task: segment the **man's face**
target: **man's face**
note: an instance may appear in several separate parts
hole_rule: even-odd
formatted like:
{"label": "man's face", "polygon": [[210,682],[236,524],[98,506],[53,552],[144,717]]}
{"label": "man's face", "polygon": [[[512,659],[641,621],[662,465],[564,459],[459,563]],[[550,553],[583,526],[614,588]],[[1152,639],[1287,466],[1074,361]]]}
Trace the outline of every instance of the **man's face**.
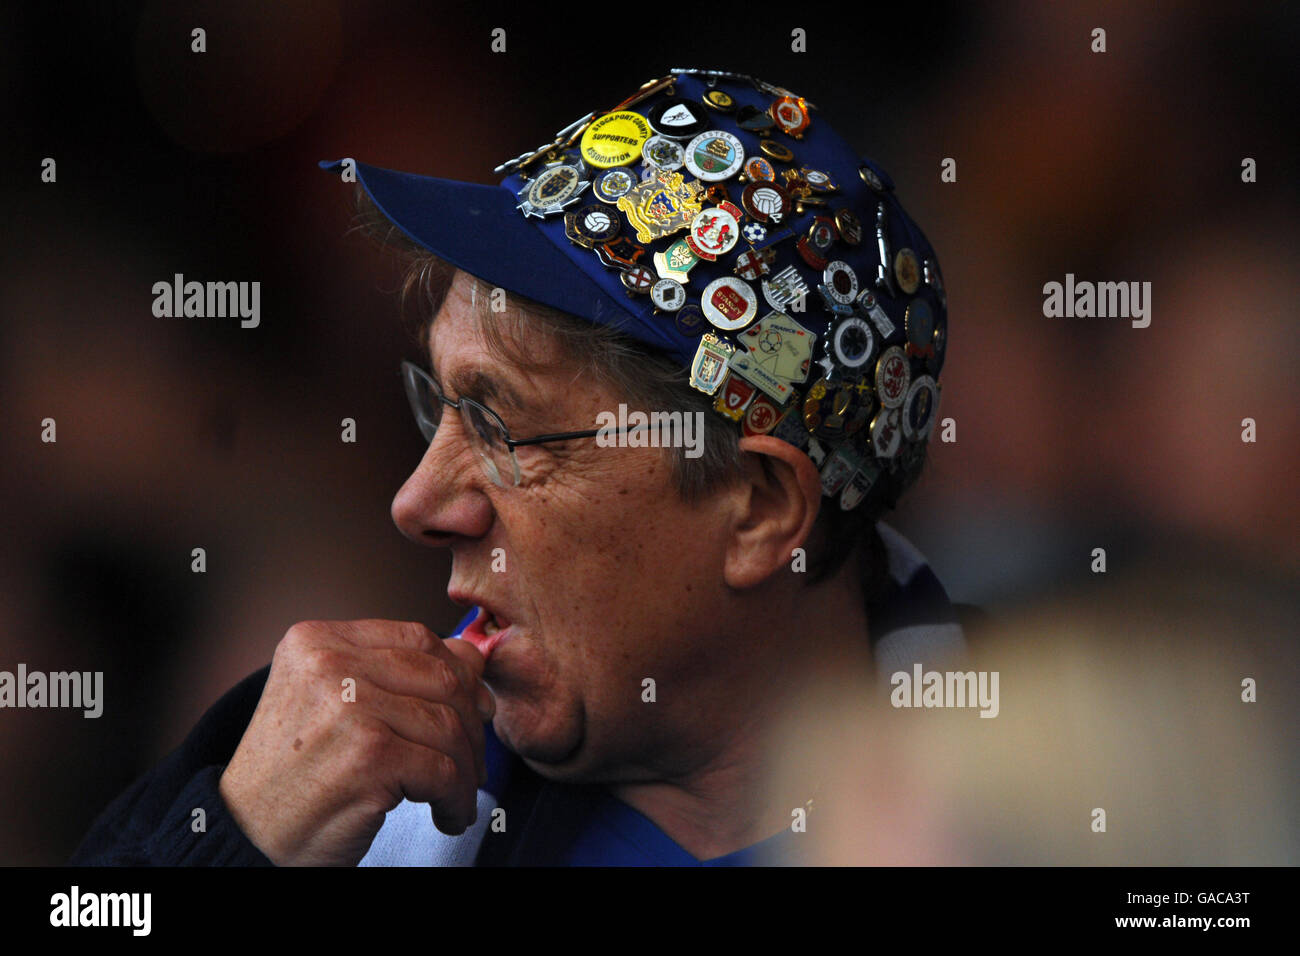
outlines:
{"label": "man's face", "polygon": [[[728,670],[740,666],[717,610],[727,604],[722,573],[726,512],[715,499],[690,506],[678,498],[665,452],[655,448],[600,447],[594,438],[517,449],[521,486],[500,488],[490,481],[468,443],[460,414],[446,407],[438,432],[417,468],[395,497],[391,511],[401,531],[415,541],[452,549],[453,569],[447,592],[459,604],[484,606],[506,630],[489,655],[484,677],[496,695],[495,732],[544,776],[567,779],[648,779],[687,768],[701,756],[684,743],[715,710],[724,717]],[[597,428],[597,415],[628,400],[584,377],[574,362],[548,372],[527,374],[490,353],[478,330],[488,291],[480,286],[472,304],[474,279],[458,271],[429,334],[432,373],[450,399],[470,397],[499,413],[514,438]],[[548,362],[561,356],[543,333],[525,326],[525,350]],[[655,680],[655,703],[643,700],[644,679]]]}

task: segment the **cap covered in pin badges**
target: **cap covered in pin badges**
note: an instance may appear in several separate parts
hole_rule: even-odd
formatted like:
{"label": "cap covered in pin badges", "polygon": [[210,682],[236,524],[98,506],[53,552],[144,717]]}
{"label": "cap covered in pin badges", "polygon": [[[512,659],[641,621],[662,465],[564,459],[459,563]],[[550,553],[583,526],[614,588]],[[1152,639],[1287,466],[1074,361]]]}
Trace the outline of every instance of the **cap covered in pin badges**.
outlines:
{"label": "cap covered in pin badges", "polygon": [[936,420],[947,334],[946,299],[936,253],[899,203],[890,176],[844,141],[803,96],[751,77],[718,71],[676,70],[608,109],[589,114],[559,131],[553,141],[496,167],[506,177],[496,186],[478,185],[355,164],[356,177],[378,209],[412,240],[467,273],[545,305],[609,327],[679,360],[693,388],[714,397],[714,409],[747,435],[772,434],[806,451],[821,471],[823,491],[847,511],[873,495],[881,476],[918,466]]}

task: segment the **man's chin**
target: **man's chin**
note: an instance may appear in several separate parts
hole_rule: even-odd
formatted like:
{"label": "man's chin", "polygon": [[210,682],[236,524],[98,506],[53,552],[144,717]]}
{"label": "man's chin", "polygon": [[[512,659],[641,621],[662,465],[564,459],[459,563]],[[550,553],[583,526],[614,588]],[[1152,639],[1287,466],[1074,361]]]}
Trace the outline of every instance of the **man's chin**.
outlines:
{"label": "man's chin", "polygon": [[529,720],[521,719],[524,715],[514,716],[508,707],[504,709],[498,697],[498,711],[493,723],[493,730],[506,748],[521,757],[530,768],[541,775],[550,778],[562,776],[578,762],[585,738],[580,720],[564,721],[561,726],[548,728],[539,727],[536,719]]}

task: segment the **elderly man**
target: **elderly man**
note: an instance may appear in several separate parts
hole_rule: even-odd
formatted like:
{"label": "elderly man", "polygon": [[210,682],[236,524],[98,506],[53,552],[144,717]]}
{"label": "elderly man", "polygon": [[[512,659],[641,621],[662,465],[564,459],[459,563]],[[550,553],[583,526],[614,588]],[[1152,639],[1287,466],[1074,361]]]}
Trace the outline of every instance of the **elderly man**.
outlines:
{"label": "elderly man", "polygon": [[[73,863],[432,865],[437,864],[737,864],[796,860],[817,780],[770,785],[764,761],[769,732],[786,708],[839,672],[884,673],[961,654],[963,638],[951,605],[919,553],[878,519],[917,476],[935,420],[946,333],[946,302],[934,250],[901,208],[887,174],[852,151],[800,96],[744,75],[679,70],[503,166],[498,188],[450,182],[342,161],[326,165],[356,183],[363,207],[413,254],[407,287],[426,306],[423,366],[404,362],[401,374],[428,450],[393,502],[393,519],[410,540],[452,551],[448,597],[471,610],[452,639],[414,623],[377,620],[298,623],[283,638],[270,665],[222,698],[178,750],[107,809]],[[205,809],[205,829],[190,826],[195,807]]]}

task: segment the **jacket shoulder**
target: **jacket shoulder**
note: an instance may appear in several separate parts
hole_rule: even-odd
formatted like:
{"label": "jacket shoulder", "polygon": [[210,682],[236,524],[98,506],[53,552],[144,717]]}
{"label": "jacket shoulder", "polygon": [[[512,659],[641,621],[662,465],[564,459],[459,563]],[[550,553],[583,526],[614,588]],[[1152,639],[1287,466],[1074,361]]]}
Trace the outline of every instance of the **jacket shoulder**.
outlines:
{"label": "jacket shoulder", "polygon": [[270,861],[246,838],[227,811],[218,789],[221,774],[238,745],[260,700],[270,669],[270,664],[244,678],[209,708],[180,745],[123,792],[101,813],[68,862],[72,865],[270,865]]}

